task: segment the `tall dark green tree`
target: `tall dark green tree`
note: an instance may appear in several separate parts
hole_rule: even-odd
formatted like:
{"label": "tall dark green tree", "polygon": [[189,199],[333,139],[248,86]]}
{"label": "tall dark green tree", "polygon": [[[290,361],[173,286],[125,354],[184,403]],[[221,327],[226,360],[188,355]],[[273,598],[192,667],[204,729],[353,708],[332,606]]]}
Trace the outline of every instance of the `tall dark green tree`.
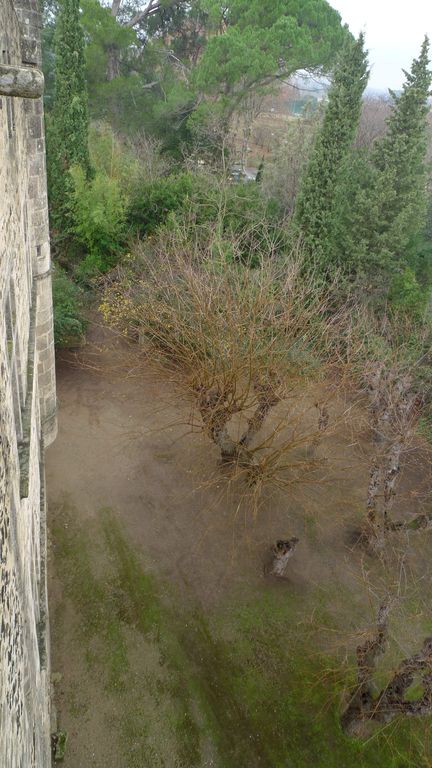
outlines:
{"label": "tall dark green tree", "polygon": [[368,67],[367,54],[364,48],[364,38],[362,33],[357,40],[350,39],[344,46],[334,73],[332,85],[329,92],[328,103],[321,128],[318,134],[309,164],[303,178],[295,209],[293,223],[293,231],[301,237],[308,259],[325,268],[328,257],[330,237],[337,214],[335,203],[341,170],[346,158],[350,151],[360,117],[362,96],[368,80]]}
{"label": "tall dark green tree", "polygon": [[413,266],[418,246],[418,238],[426,224],[427,202],[427,169],[426,165],[428,100],[432,79],[432,73],[429,67],[429,41],[427,36],[422,45],[419,58],[414,60],[410,72],[405,72],[406,78],[401,94],[390,93],[394,102],[392,112],[389,118],[387,135],[375,144],[373,155],[373,163],[378,172],[378,191],[383,199],[380,214],[382,234],[380,260],[395,259],[403,266]]}
{"label": "tall dark green tree", "polygon": [[422,238],[425,231],[427,215],[427,186],[428,170],[426,160],[428,131],[427,127],[428,103],[432,74],[429,68],[429,41],[425,37],[419,58],[414,60],[400,94],[390,92],[393,102],[385,136],[376,141],[369,156],[354,154],[349,158],[339,187],[338,200],[339,219],[332,246],[332,260],[358,285],[363,285],[367,291],[386,298],[389,293],[401,297],[406,292],[413,296],[416,276],[426,275]]}
{"label": "tall dark green tree", "polygon": [[58,13],[55,40],[55,92],[53,108],[49,120],[48,145],[49,157],[49,178],[50,200],[52,219],[55,226],[64,224],[68,193],[69,180],[68,171],[73,166],[81,166],[87,175],[91,174],[88,144],[88,115],[85,76],[84,41],[83,31],[80,22],[79,0],[62,0]]}

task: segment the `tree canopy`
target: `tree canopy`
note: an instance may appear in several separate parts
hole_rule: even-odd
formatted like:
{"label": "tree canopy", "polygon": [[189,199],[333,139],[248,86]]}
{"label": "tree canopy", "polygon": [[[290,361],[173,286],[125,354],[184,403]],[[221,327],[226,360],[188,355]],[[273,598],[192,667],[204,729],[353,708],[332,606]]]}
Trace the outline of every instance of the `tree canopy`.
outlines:
{"label": "tree canopy", "polygon": [[[149,0],[138,2],[123,0],[81,0],[81,22],[85,32],[86,50],[86,77],[89,95],[89,109],[92,117],[106,119],[123,131],[141,128],[159,134],[165,131],[167,145],[188,140],[188,117],[206,101],[213,107],[222,103],[224,114],[228,115],[240,106],[244,97],[301,69],[317,72],[330,71],[338,52],[349,34],[336,11],[324,0],[250,0],[234,0],[228,5],[212,0]],[[50,83],[53,58],[50,54],[51,37],[49,23],[45,34],[47,79]],[[46,17],[53,21],[57,0],[46,0]]]}
{"label": "tree canopy", "polygon": [[236,90],[245,91],[267,83],[275,78],[283,79],[300,69],[326,71],[333,65],[336,52],[340,49],[348,33],[342,26],[339,14],[324,0],[275,0],[233,0],[227,8],[212,0],[203,3],[208,10],[214,31],[209,37],[195,74],[194,81],[202,91],[212,93],[229,93]]}

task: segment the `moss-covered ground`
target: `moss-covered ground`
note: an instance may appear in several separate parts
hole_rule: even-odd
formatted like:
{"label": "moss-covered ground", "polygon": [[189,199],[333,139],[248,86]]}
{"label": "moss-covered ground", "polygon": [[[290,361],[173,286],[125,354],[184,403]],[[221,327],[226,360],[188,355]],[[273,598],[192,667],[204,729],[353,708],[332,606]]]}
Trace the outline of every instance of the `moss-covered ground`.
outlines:
{"label": "moss-covered ground", "polygon": [[[100,509],[84,527],[73,507],[65,503],[53,511],[53,568],[61,589],[54,600],[53,627],[56,663],[64,667],[71,663],[62,680],[61,726],[82,734],[85,730],[94,739],[85,768],[92,765],[121,768],[298,768],[420,768],[432,765],[428,748],[426,722],[396,722],[374,734],[366,743],[345,738],[339,725],[342,689],[347,680],[347,668],[337,651],[330,655],[322,642],[322,635],[338,631],[329,605],[323,601],[318,587],[306,595],[283,587],[271,588],[263,581],[261,590],[234,592],[215,607],[203,609],[174,586],[158,579],[125,535],[116,510]],[[72,751],[66,758],[66,767],[84,768],[83,758]]]}

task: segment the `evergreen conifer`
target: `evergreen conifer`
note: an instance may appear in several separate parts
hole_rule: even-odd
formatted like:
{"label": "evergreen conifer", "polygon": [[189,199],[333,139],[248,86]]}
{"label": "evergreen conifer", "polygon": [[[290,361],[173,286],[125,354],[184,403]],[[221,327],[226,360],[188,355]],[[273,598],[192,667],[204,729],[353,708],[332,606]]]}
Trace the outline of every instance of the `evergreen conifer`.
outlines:
{"label": "evergreen conifer", "polygon": [[49,177],[50,205],[54,226],[65,226],[65,218],[68,207],[68,190],[70,186],[68,171],[73,165],[81,166],[88,177],[91,172],[88,144],[88,112],[85,76],[84,37],[80,21],[79,0],[62,0],[58,14],[55,44],[55,98],[48,131]]}
{"label": "evergreen conifer", "polygon": [[329,248],[329,260],[368,292],[385,298],[393,291],[392,280],[396,279],[400,289],[405,276],[411,287],[412,279],[425,274],[423,236],[426,225],[428,201],[427,190],[428,170],[426,161],[428,101],[432,77],[428,59],[429,41],[425,37],[419,58],[414,61],[410,72],[405,72],[406,80],[400,94],[390,92],[393,102],[386,135],[376,142],[369,156],[353,152],[346,160],[342,171],[335,206],[339,214],[335,220]]}
{"label": "evergreen conifer", "polygon": [[310,161],[305,173],[295,208],[293,225],[295,233],[300,236],[308,259],[325,269],[329,244],[335,216],[335,200],[341,168],[350,150],[359,120],[361,108],[362,95],[367,83],[369,75],[367,57],[364,47],[364,37],[362,33],[357,40],[349,40],[343,50],[335,70],[333,82],[329,92],[328,103],[322,125],[317,137]]}

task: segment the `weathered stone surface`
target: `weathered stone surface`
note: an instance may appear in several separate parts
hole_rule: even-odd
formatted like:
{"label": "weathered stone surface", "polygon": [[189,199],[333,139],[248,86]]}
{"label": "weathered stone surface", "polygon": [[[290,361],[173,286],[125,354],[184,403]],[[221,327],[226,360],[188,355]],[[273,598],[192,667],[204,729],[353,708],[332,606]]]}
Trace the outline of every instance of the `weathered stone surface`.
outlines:
{"label": "weathered stone surface", "polygon": [[14,66],[0,63],[0,95],[35,99],[42,96],[44,88],[44,78],[42,72],[37,69],[19,66]]}
{"label": "weathered stone surface", "polygon": [[[0,454],[0,766],[6,768],[48,768],[51,764],[49,634],[46,580],[46,513],[43,463],[44,453],[43,432],[51,440],[56,432],[52,307],[43,128],[43,104],[40,98],[22,98],[22,94],[6,95],[2,92],[0,115]],[[20,20],[12,0],[0,0],[0,82],[5,69],[22,70],[23,35],[39,56],[38,27],[37,0],[18,0]]]}

